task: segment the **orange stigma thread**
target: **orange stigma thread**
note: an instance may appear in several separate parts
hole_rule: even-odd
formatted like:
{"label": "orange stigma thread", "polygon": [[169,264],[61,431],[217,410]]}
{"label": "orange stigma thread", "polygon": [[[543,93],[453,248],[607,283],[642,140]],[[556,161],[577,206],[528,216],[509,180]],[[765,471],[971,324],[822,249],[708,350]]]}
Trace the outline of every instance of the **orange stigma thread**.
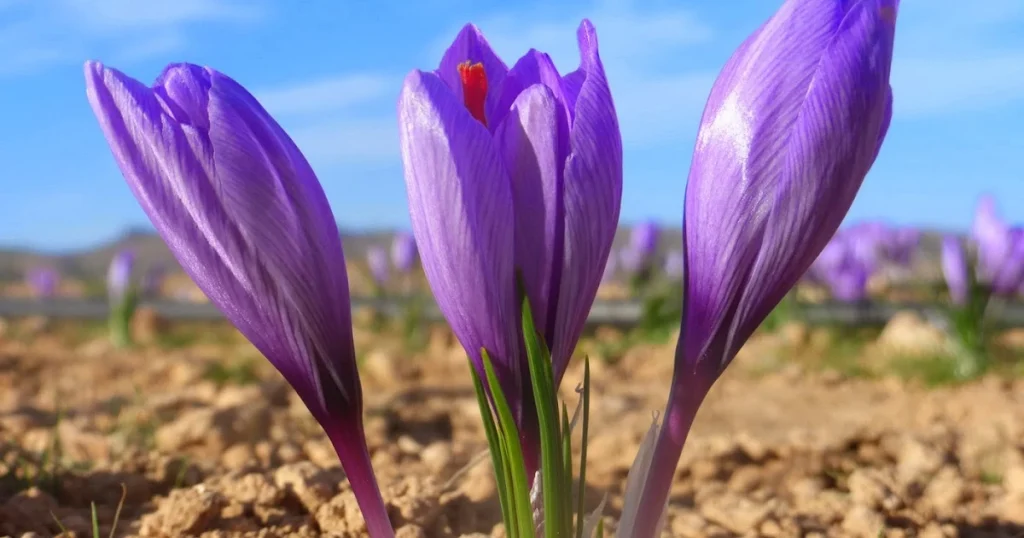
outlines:
{"label": "orange stigma thread", "polygon": [[472,63],[468,60],[458,65],[458,69],[462,83],[463,90],[464,104],[473,117],[486,126],[487,122],[485,115],[485,103],[488,87],[487,77],[482,63]]}

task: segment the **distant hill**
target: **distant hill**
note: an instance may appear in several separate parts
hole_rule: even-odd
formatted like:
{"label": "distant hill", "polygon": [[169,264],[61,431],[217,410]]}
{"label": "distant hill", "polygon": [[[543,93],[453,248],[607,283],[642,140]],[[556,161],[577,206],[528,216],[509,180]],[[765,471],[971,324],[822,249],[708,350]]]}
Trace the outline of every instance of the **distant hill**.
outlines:
{"label": "distant hill", "polygon": [[[0,246],[0,281],[21,280],[30,268],[41,265],[52,265],[66,277],[90,281],[104,278],[110,261],[117,251],[129,247],[135,250],[138,271],[146,271],[150,266],[159,265],[166,267],[172,271],[179,270],[177,263],[160,237],[150,230],[130,229],[119,238],[91,249],[56,254],[42,253],[24,249],[6,249]],[[347,258],[350,262],[363,262],[367,249],[374,245],[388,246],[396,232],[392,230],[357,232],[342,230],[341,234]],[[936,231],[925,231],[922,241],[923,263],[932,264],[937,262],[941,233]],[[659,249],[662,253],[681,248],[681,231],[677,229],[663,229],[659,242]],[[616,237],[615,244],[619,248],[628,241],[629,227],[621,227]]]}

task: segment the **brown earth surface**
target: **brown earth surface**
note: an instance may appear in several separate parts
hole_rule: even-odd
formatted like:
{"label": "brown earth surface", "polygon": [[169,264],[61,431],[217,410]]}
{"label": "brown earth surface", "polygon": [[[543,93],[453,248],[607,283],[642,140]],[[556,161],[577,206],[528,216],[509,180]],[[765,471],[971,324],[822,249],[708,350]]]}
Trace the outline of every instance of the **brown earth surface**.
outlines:
{"label": "brown earth surface", "polygon": [[[124,350],[111,349],[99,333],[55,328],[38,319],[0,330],[0,536],[27,537],[91,535],[91,503],[95,503],[101,535],[107,537],[124,494],[117,530],[118,536],[363,536],[364,528],[343,472],[326,438],[285,382],[246,342],[221,327],[191,328],[202,336]],[[756,337],[714,388],[700,412],[675,477],[665,535],[685,537],[768,536],[839,536],[1024,537],[1024,382],[992,376],[967,385],[929,390],[894,379],[859,379],[798,366],[778,337]],[[494,482],[486,460],[452,482],[446,483],[486,447],[463,352],[445,330],[436,328],[421,351],[407,352],[401,339],[358,332],[370,452],[392,519],[400,537],[502,536]],[[672,344],[635,344],[608,360],[606,344],[619,336],[602,333],[580,346],[593,358],[593,397],[588,465],[588,506],[595,508],[607,493],[606,525],[610,530],[619,516],[626,473],[655,411],[663,406],[671,373]],[[577,401],[572,386],[582,378],[578,360],[567,374],[562,393],[571,406]]]}

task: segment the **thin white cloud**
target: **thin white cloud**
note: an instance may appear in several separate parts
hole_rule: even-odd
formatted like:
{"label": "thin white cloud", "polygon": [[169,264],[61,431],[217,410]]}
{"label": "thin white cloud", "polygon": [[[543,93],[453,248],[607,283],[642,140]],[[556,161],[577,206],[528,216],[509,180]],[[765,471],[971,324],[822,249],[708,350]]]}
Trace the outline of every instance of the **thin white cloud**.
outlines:
{"label": "thin white cloud", "polygon": [[398,130],[395,118],[340,118],[335,120],[303,125],[288,130],[290,135],[303,153],[318,170],[340,164],[365,164],[396,161],[398,157]]}
{"label": "thin white cloud", "polygon": [[930,117],[996,108],[1024,99],[1024,42],[1018,29],[1024,22],[1024,2],[1017,0],[991,0],[970,3],[957,0],[904,0],[901,4],[896,39],[896,52],[893,64],[892,82],[896,104],[894,109],[897,119]]}
{"label": "thin white cloud", "polygon": [[263,14],[263,7],[257,2],[244,2],[225,0],[182,0],[145,2],[137,0],[58,0],[57,9],[62,10],[81,25],[93,31],[104,32],[160,28],[194,22],[209,21],[230,21],[241,22],[258,20]]}
{"label": "thin white cloud", "polygon": [[313,80],[285,87],[269,89],[255,92],[256,96],[267,110],[276,115],[321,114],[351,107],[380,99],[385,95],[397,96],[400,78],[386,75],[369,73],[356,73]]}
{"label": "thin white cloud", "polygon": [[911,58],[895,62],[893,67],[892,82],[898,116],[909,117],[927,117],[951,113],[961,113],[993,108],[1012,103],[1024,98],[1024,49],[986,57],[938,58]]}
{"label": "thin white cloud", "polygon": [[9,23],[0,29],[0,50],[6,51],[0,58],[0,76],[14,76],[34,73],[56,66],[78,63],[87,57],[103,57],[126,63],[181,50],[188,42],[188,25],[199,22],[230,24],[252,23],[261,20],[265,13],[265,3],[261,0],[179,0],[152,2],[129,0],[0,0],[0,7]]}

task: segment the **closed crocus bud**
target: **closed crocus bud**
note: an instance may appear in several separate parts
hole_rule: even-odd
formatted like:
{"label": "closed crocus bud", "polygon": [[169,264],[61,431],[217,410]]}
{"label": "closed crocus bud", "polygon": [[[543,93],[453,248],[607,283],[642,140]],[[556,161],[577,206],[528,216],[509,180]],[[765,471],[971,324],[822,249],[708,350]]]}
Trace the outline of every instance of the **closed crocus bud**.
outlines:
{"label": "closed crocus bud", "polygon": [[107,276],[107,289],[112,302],[119,302],[126,296],[130,289],[131,285],[131,281],[135,258],[135,252],[129,249],[123,249],[115,254],[109,266]]}
{"label": "closed crocus bud", "polygon": [[413,234],[402,232],[396,235],[393,240],[391,250],[391,255],[392,263],[397,271],[407,273],[415,267],[418,255],[417,246]]}
{"label": "closed crocus bud", "polygon": [[949,291],[951,301],[956,305],[963,306],[968,303],[970,291],[970,278],[966,255],[963,245],[959,239],[954,236],[948,235],[943,237],[941,251],[941,266]]}
{"label": "closed crocus bud", "polygon": [[693,418],[707,391],[749,337],[810,266],[840,225],[879,151],[891,117],[892,98],[889,81],[897,7],[897,0],[787,0],[775,15],[749,37],[731,57],[714,84],[700,125],[686,189],[684,216],[684,245],[686,253],[685,305],[670,396],[632,536],[650,538],[667,500],[674,471]]}
{"label": "closed crocus bud", "polygon": [[481,350],[486,350],[519,424],[530,477],[538,447],[530,381],[523,344],[516,274],[520,274],[537,328],[550,350],[556,387],[579,338],[605,268],[617,226],[622,188],[622,147],[616,114],[599,53],[596,33],[589,21],[583,21],[577,32],[581,61],[578,70],[562,76],[548,55],[531,49],[510,68],[496,55],[475,25],[465,26],[445,53],[437,71],[414,71],[407,76],[398,103],[399,131],[412,225],[425,274],[441,311],[482,377],[484,373]]}
{"label": "closed crocus bud", "polygon": [[374,282],[378,286],[383,286],[387,281],[390,275],[390,269],[388,253],[384,248],[375,246],[368,249],[366,253],[366,257],[371,276]]}
{"label": "closed crocus bud", "polygon": [[130,189],[179,263],[215,306],[275,365],[325,430],[339,456],[372,537],[392,537],[393,532],[372,471],[362,426],[362,401],[352,336],[348,283],[340,238],[329,204],[315,174],[295,144],[249,92],[232,79],[212,69],[189,64],[169,65],[150,87],[96,62],[86,63],[85,74],[89,101]]}

